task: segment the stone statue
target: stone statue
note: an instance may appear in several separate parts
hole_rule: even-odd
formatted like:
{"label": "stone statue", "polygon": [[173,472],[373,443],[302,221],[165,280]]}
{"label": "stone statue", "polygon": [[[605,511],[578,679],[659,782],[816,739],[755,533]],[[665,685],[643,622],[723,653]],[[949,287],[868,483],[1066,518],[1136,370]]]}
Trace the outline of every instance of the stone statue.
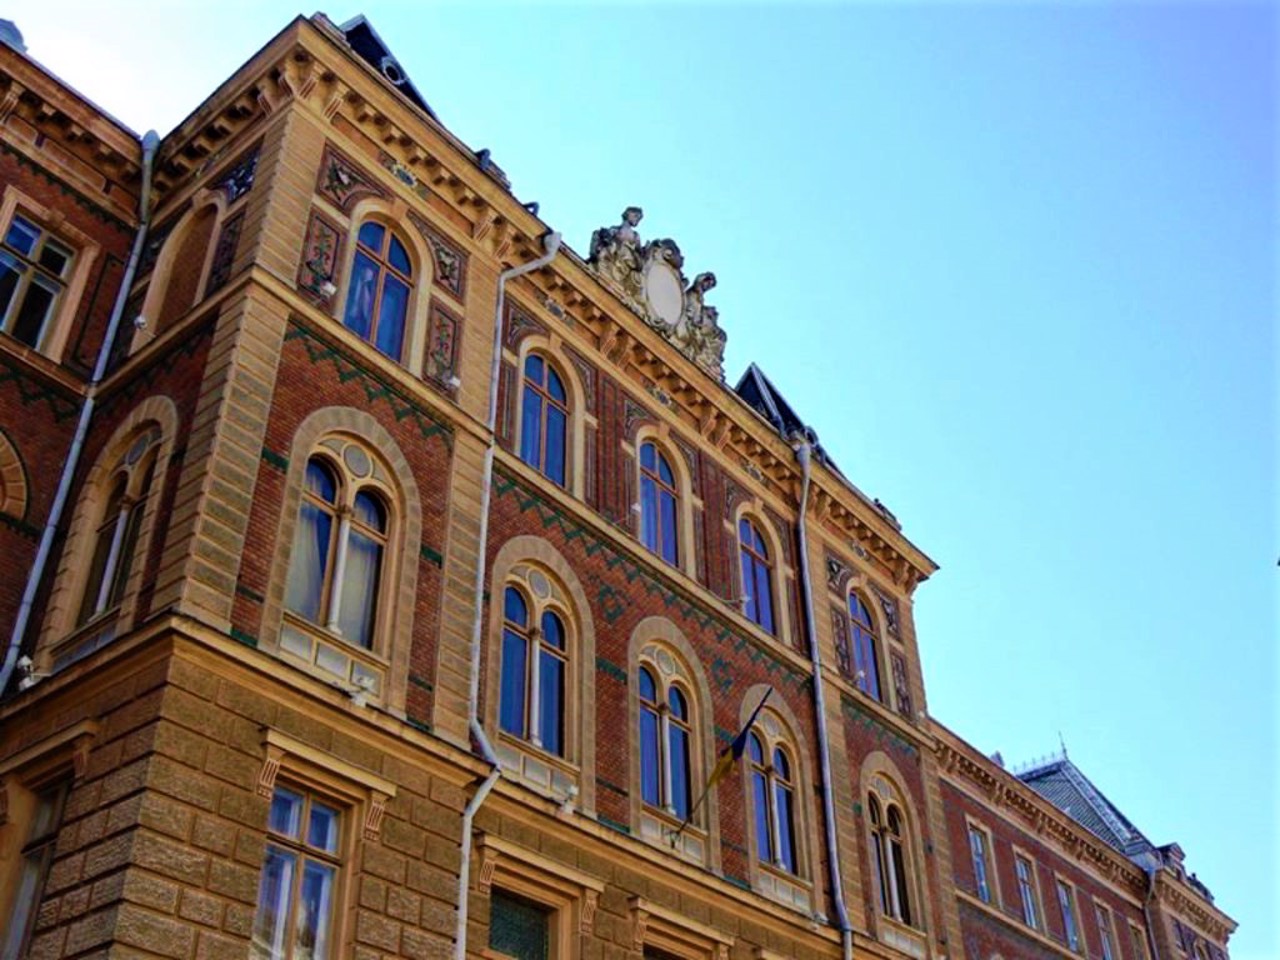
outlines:
{"label": "stone statue", "polygon": [[615,285],[632,301],[640,303],[643,293],[643,280],[641,271],[644,251],[636,228],[643,217],[643,209],[633,206],[623,210],[620,225],[600,228],[593,233],[588,258],[600,274]]}
{"label": "stone statue", "polygon": [[685,291],[683,314],[672,332],[672,339],[687,356],[706,368],[720,374],[723,360],[723,351],[727,338],[718,324],[718,309],[705,303],[705,296],[717,283],[714,273],[705,272],[697,275]]}

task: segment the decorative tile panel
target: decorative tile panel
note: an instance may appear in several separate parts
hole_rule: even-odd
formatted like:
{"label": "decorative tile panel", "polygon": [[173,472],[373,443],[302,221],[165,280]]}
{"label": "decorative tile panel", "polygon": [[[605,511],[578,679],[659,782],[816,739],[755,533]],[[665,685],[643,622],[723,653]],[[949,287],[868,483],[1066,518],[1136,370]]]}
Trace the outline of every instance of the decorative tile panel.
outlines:
{"label": "decorative tile panel", "polygon": [[433,300],[431,304],[427,337],[427,350],[424,365],[424,372],[429,378],[452,388],[451,380],[456,376],[463,320]]}
{"label": "decorative tile panel", "polygon": [[332,145],[326,145],[322,160],[316,187],[317,192],[344,212],[348,212],[359,199],[369,196],[384,198],[388,196],[387,191]]}
{"label": "decorative tile panel", "polygon": [[250,190],[254,183],[261,145],[260,143],[254,146],[240,159],[224,172],[222,176],[213,184],[212,189],[222,191],[227,204],[231,205]]}
{"label": "decorative tile panel", "polygon": [[890,654],[896,705],[899,713],[909,719],[913,716],[911,697],[909,688],[905,658],[894,650]]}
{"label": "decorative tile panel", "polygon": [[433,260],[433,285],[438,287],[460,302],[464,301],[466,292],[467,255],[455,245],[448,241],[428,224],[426,220],[410,210],[407,215],[410,222],[428,244]]}
{"label": "decorative tile panel", "polygon": [[223,287],[229,278],[245,216],[243,209],[223,223],[216,243],[204,296],[209,296]]}
{"label": "decorative tile panel", "polygon": [[332,285],[339,260],[344,234],[340,228],[317,211],[313,210],[307,228],[297,282],[299,287],[312,301],[326,311],[332,311],[335,291],[326,291],[325,283]]}

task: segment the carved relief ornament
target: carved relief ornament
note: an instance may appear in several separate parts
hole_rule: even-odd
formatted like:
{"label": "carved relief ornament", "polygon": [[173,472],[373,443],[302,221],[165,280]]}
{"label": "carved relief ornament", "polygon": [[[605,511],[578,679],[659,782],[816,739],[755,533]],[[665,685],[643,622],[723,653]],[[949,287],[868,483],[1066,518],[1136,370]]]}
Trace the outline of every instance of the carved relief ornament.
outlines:
{"label": "carved relief ornament", "polygon": [[673,240],[663,238],[643,243],[636,229],[644,214],[640,207],[627,207],[618,225],[600,228],[593,233],[588,262],[600,279],[651,327],[659,331],[687,357],[719,379],[723,380],[723,359],[726,336],[718,324],[718,310],[705,302],[705,296],[716,284],[715,274],[709,272],[699,273],[691,282],[683,273],[683,255]]}

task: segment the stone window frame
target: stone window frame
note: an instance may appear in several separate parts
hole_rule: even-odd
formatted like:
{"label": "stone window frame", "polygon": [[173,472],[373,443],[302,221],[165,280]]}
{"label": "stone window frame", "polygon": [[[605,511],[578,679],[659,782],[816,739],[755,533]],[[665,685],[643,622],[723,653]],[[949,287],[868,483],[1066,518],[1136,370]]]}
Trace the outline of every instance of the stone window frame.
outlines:
{"label": "stone window frame", "polygon": [[[823,847],[812,799],[816,797],[809,744],[803,737],[798,719],[781,697],[772,695],[751,729],[764,731],[763,744],[770,762],[775,747],[783,744],[794,765],[794,807],[797,874],[792,874],[763,862],[757,848],[750,750],[744,750],[740,764],[743,809],[747,817],[746,844],[748,849],[750,878],[753,889],[775,901],[810,916],[818,909],[816,879],[820,877],[819,855]],[[745,725],[769,688],[767,684],[756,684],[744,692],[736,725],[739,730]]]}
{"label": "stone window frame", "polygon": [[1015,844],[1011,847],[1014,859],[1014,875],[1018,890],[1018,909],[1020,917],[1026,925],[1024,902],[1022,898],[1021,882],[1017,874],[1017,865],[1019,860],[1025,861],[1029,868],[1032,897],[1037,923],[1027,927],[1041,934],[1047,935],[1046,917],[1039,866],[1034,856],[1022,847]]}
{"label": "stone window frame", "polygon": [[[396,440],[372,415],[354,408],[333,406],[316,409],[296,427],[290,447],[277,531],[263,608],[261,650],[281,657],[281,635],[286,623],[285,601],[292,548],[301,505],[308,459],[331,437],[353,442],[364,448],[383,475],[382,490],[389,495],[390,529],[383,561],[381,609],[375,629],[375,639],[371,652],[386,675],[382,695],[369,699],[398,717],[404,717],[413,631],[422,529],[422,508],[414,473]],[[337,675],[314,666],[309,668],[299,657],[288,657],[299,669],[330,683],[337,681]],[[321,626],[309,625],[318,633],[327,635]]]}
{"label": "stone window frame", "polygon": [[[476,854],[480,860],[475,879],[479,893],[489,898],[494,887],[550,910],[550,955],[565,960],[578,960],[582,954],[581,941],[592,934],[599,900],[605,888],[604,882],[582,871],[556,861],[512,841],[489,834],[482,834],[476,842]],[[483,957],[505,959],[505,955],[486,947],[479,951]]]}
{"label": "stone window frame", "polygon": [[[1069,951],[1084,956],[1089,955],[1080,905],[1079,890],[1076,884],[1055,871],[1055,898],[1062,926],[1062,936],[1061,941]],[[1072,944],[1067,930],[1066,919],[1063,909],[1062,892],[1064,888],[1068,895],[1076,938],[1076,944]]]}
{"label": "stone window frame", "polygon": [[[735,548],[733,577],[738,589],[738,602],[732,607],[746,625],[760,636],[793,649],[798,645],[795,632],[798,628],[790,619],[791,604],[787,600],[794,587],[796,571],[788,561],[789,553],[775,524],[770,521],[763,500],[758,497],[738,504],[726,520],[726,529],[732,537]],[[748,618],[740,605],[745,592],[745,586],[742,582],[739,524],[745,517],[761,532],[771,554],[773,605],[775,628],[772,633]]]}
{"label": "stone window frame", "polygon": [[1131,954],[1132,960],[1147,960],[1150,956],[1147,943],[1147,934],[1143,927],[1131,920],[1127,920],[1131,946]]}
{"label": "stone window frame", "polygon": [[[51,672],[58,661],[75,662],[133,628],[138,614],[137,602],[147,559],[151,555],[159,519],[159,507],[172,465],[179,421],[176,405],[168,396],[154,395],[138,403],[114,431],[86,475],[72,513],[48,606],[48,612],[34,659],[39,671]],[[153,426],[160,430],[155,452],[155,465],[121,600],[111,617],[95,617],[83,624],[76,623],[89,573],[99,523],[111,492],[111,483],[134,441]]]}
{"label": "stone window frame", "polygon": [[[975,884],[975,895],[986,904],[995,908],[1001,908],[1004,903],[996,860],[994,839],[990,829],[972,816],[965,814],[966,838],[969,843],[970,863],[974,870]],[[975,831],[981,838],[983,846],[985,880],[988,895],[984,898],[977,884],[977,866],[972,845]]]}
{"label": "stone window frame", "polygon": [[[358,851],[363,843],[379,841],[387,804],[396,797],[398,788],[394,782],[272,727],[261,727],[262,764],[252,787],[255,794],[269,805],[277,783],[282,781],[338,809],[350,828],[344,826],[337,858],[342,866],[334,893],[332,943],[334,956],[341,955],[350,942],[356,869]],[[271,835],[264,816],[262,834],[265,838]]]}
{"label": "stone window frame", "polygon": [[[0,918],[9,918],[15,905],[13,875],[21,866],[21,852],[27,841],[39,792],[62,782],[69,783],[72,790],[85,775],[92,747],[101,727],[96,720],[82,720],[42,739],[0,762],[0,865],[6,866],[6,872],[0,876]],[[43,891],[37,891],[36,907]]]}
{"label": "stone window frame", "polygon": [[1091,896],[1095,915],[1094,920],[1098,929],[1099,945],[1099,957],[1103,960],[1122,960],[1122,955],[1116,927],[1117,923],[1114,909],[1095,896]]}
{"label": "stone window frame", "polygon": [[631,949],[642,954],[646,946],[653,946],[681,960],[728,960],[736,938],[721,932],[713,926],[689,919],[679,913],[640,896],[633,896],[628,899],[628,914],[632,930]]}
{"label": "stone window frame", "polygon": [[[925,822],[914,798],[904,787],[905,779],[895,763],[885,752],[877,750],[867,755],[863,762],[858,781],[858,796],[862,805],[873,791],[883,797],[876,780],[881,780],[891,791],[904,819],[904,858],[909,876],[908,891],[912,898],[913,919],[910,925],[884,913],[880,907],[878,891],[872,889],[871,900],[877,939],[913,956],[924,956],[927,951],[927,934],[933,925],[931,899],[928,895],[926,865],[929,861],[924,855],[922,840],[922,826]],[[864,811],[863,844],[869,864],[873,853],[870,818]]]}
{"label": "stone window frame", "polygon": [[[96,262],[101,252],[101,245],[70,223],[63,212],[41,203],[14,184],[6,184],[0,194],[0,236],[4,235],[16,213],[33,221],[74,252],[74,259],[61,298],[49,323],[42,347],[36,352],[58,363],[62,362],[78,310]],[[6,337],[5,343],[16,344],[14,339]]]}
{"label": "stone window frame", "polygon": [[[596,667],[596,637],[590,602],[576,571],[550,542],[532,535],[516,535],[501,546],[490,565],[486,654],[484,658],[484,726],[504,767],[513,778],[558,801],[572,798],[577,808],[587,815],[595,814],[596,698],[582,693],[591,689]],[[518,567],[528,570],[540,570],[563,595],[556,609],[563,613],[571,650],[565,685],[565,756],[556,757],[500,730],[499,715],[504,589]]]}
{"label": "stone window frame", "polygon": [[[848,678],[850,682],[859,693],[888,709],[890,705],[890,697],[892,676],[888,666],[883,616],[872,598],[870,583],[850,583],[844,595],[844,612],[848,624],[851,664],[853,675]],[[877,676],[878,695],[862,688],[857,677],[857,645],[854,638],[855,622],[850,604],[855,597],[867,612],[871,628],[875,665]]]}
{"label": "stone window frame", "polygon": [[0,513],[25,522],[29,500],[29,485],[26,467],[16,447],[4,430],[0,428]]}
{"label": "stone window frame", "polygon": [[[649,816],[659,828],[670,825],[669,819],[646,813],[649,809],[641,800],[639,725],[639,701],[635,678],[642,663],[653,661],[659,651],[667,651],[673,662],[672,676],[678,677],[689,696],[693,730],[691,741],[691,774],[695,804],[717,756],[715,748],[714,703],[708,678],[693,645],[674,623],[664,617],[653,616],[643,619],[633,630],[628,646],[628,743],[631,771],[629,790],[630,821],[635,836],[668,851],[672,850],[668,841],[652,835],[652,827],[645,827]],[[719,872],[721,868],[719,790],[711,789],[685,831],[691,840],[682,843],[676,853]],[[696,854],[698,844],[705,846],[702,856]]]}
{"label": "stone window frame", "polygon": [[[406,228],[408,207],[404,200],[367,196],[355,203],[349,211],[336,213],[337,222],[348,235],[335,276],[327,279],[338,287],[330,303],[330,315],[345,336],[380,357],[407,370],[415,377],[423,378],[427,339],[430,322],[431,291],[434,280],[434,255],[420,230]],[[401,357],[394,358],[382,353],[370,342],[349,329],[345,323],[346,304],[352,280],[355,257],[359,246],[357,238],[360,227],[370,219],[394,232],[409,254],[414,273],[406,311],[404,336]],[[334,211],[326,207],[326,215],[334,216]]]}
{"label": "stone window frame", "polygon": [[[689,464],[684,457],[668,424],[664,423],[646,423],[638,428],[629,443],[624,442],[623,448],[633,459],[632,489],[636,500],[628,507],[632,518],[629,525],[636,542],[642,549],[642,555],[656,558],[663,568],[677,570],[692,580],[697,580],[697,541],[694,518],[696,510],[704,505],[695,495],[695,488]],[[670,564],[658,553],[649,549],[642,540],[641,451],[645,443],[653,443],[672,469],[678,494],[676,508],[677,538],[677,564]]]}

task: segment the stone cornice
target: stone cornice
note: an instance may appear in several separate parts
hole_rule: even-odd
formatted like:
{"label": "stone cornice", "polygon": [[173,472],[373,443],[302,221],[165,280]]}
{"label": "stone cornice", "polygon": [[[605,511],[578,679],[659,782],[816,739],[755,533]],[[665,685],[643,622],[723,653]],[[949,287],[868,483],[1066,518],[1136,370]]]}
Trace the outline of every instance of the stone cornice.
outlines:
{"label": "stone cornice", "polygon": [[1208,935],[1211,940],[1224,945],[1237,927],[1236,921],[1215,906],[1167,869],[1162,869],[1157,873],[1155,881],[1155,894],[1157,902],[1170,911],[1179,915]]}
{"label": "stone cornice", "polygon": [[[130,222],[134,217],[137,205],[136,195],[140,181],[141,145],[137,136],[34,61],[10,47],[0,44],[0,124],[12,125],[17,119],[42,137],[43,155],[51,158],[70,180],[98,203]],[[16,136],[12,142],[23,143],[23,136]],[[49,143],[57,146],[53,153],[48,150]]]}
{"label": "stone cornice", "polygon": [[968,786],[994,808],[1022,824],[1033,834],[1071,860],[1093,871],[1110,884],[1122,889],[1131,897],[1142,900],[1149,884],[1145,872],[1125,856],[1069,817],[1013,775],[997,765],[948,729],[934,721],[934,731],[938,738],[936,752],[942,776]]}

